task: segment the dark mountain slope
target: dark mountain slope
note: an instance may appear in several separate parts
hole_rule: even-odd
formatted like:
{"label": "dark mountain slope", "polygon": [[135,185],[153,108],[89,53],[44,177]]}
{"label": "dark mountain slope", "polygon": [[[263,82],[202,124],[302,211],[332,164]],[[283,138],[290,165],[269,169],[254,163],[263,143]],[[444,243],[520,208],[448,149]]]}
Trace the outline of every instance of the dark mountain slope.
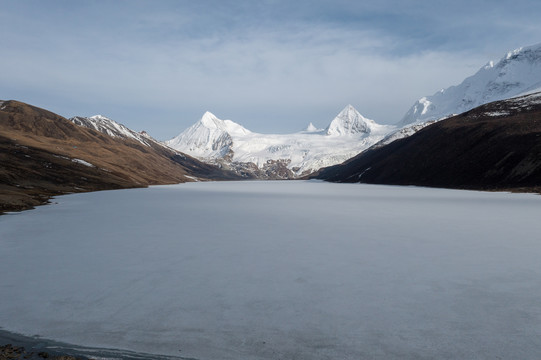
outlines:
{"label": "dark mountain slope", "polygon": [[23,209],[42,203],[52,195],[75,192],[137,187],[142,187],[155,184],[167,184],[191,181],[195,178],[203,180],[216,179],[237,179],[235,175],[160,146],[145,146],[135,140],[114,138],[94,130],[75,125],[66,119],[49,111],[16,101],[2,101],[0,105],[0,211]]}
{"label": "dark mountain slope", "polygon": [[487,104],[457,116],[438,122],[423,129],[408,138],[398,140],[383,147],[371,149],[340,165],[321,169],[314,178],[337,182],[354,182],[455,188],[468,189],[495,190],[539,191],[541,187],[541,92],[531,95]]}

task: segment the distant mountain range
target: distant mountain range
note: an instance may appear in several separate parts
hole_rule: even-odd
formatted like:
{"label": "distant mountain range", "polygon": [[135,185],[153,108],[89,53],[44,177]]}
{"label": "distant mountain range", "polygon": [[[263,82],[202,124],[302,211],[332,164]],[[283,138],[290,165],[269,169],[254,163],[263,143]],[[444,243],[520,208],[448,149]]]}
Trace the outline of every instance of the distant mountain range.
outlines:
{"label": "distant mountain range", "polygon": [[395,126],[378,124],[374,121],[364,117],[349,104],[325,129],[317,129],[310,123],[306,131],[293,134],[271,135],[254,133],[230,120],[221,120],[209,112],[205,113],[199,121],[165,144],[177,150],[191,155],[205,162],[258,178],[289,179],[305,176],[321,168],[338,164],[358,154],[374,145],[378,147],[384,146],[396,140],[410,136],[419,130],[435,122],[472,109],[483,104],[541,90],[541,44],[515,50],[508,53],[498,63],[490,62],[460,84],[440,91],[433,95],[424,97],[418,100]]}
{"label": "distant mountain range", "polygon": [[310,123],[306,130],[291,134],[263,134],[255,133],[230,120],[221,120],[208,111],[193,125],[171,140],[161,143],[144,132],[136,132],[104,116],[64,118],[49,111],[16,101],[0,101],[0,212],[28,208],[47,201],[50,196],[67,193],[205,180],[250,179],[289,179],[313,177],[331,181],[433,186],[472,189],[541,191],[541,91],[541,48],[541,44],[511,51],[497,63],[489,63],[460,84],[419,99],[397,125],[382,125],[364,117],[349,104],[322,130]]}
{"label": "distant mountain range", "polygon": [[352,106],[348,105],[335,117],[325,129],[317,129],[310,123],[306,130],[292,134],[265,134],[255,133],[230,120],[221,120],[208,111],[200,120],[176,137],[165,142],[170,147],[209,163],[218,165],[224,168],[231,169],[243,174],[250,174],[258,178],[283,179],[291,179],[308,174],[322,167],[340,163],[348,159],[383,139],[385,135],[394,130],[395,126],[381,125],[364,117]]}

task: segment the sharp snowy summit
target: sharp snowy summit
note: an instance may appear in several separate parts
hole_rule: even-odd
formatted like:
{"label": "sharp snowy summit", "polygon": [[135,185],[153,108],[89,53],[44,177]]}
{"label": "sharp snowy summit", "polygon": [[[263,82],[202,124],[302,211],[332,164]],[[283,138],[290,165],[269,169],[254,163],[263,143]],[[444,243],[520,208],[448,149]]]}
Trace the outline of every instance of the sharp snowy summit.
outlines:
{"label": "sharp snowy summit", "polygon": [[508,53],[497,63],[490,61],[475,74],[465,79],[461,84],[444,89],[432,95],[421,98],[412,106],[402,119],[399,124],[401,126],[417,122],[423,122],[440,119],[453,114],[459,114],[487,103],[536,92],[541,90],[541,44],[517,49]]}
{"label": "sharp snowy summit", "polygon": [[218,118],[210,112],[206,112],[201,119],[178,136],[171,140],[166,142],[167,145],[179,151],[201,158],[225,158],[232,155],[233,136],[245,136],[252,133],[240,125],[230,120],[222,120]]}
{"label": "sharp snowy summit", "polygon": [[350,135],[361,134],[370,134],[372,130],[381,127],[373,121],[362,116],[352,105],[349,105],[336,116],[325,130],[325,134],[333,136]]}
{"label": "sharp snowy summit", "polygon": [[322,167],[338,164],[354,156],[379,141],[396,127],[377,124],[375,121],[363,117],[353,106],[349,105],[323,130],[318,129],[311,123],[305,131],[291,134],[261,134],[252,132],[230,120],[221,120],[208,111],[200,120],[176,137],[166,142],[168,146],[207,162],[221,165],[241,172],[256,173],[256,177],[279,178],[295,178],[315,171]]}

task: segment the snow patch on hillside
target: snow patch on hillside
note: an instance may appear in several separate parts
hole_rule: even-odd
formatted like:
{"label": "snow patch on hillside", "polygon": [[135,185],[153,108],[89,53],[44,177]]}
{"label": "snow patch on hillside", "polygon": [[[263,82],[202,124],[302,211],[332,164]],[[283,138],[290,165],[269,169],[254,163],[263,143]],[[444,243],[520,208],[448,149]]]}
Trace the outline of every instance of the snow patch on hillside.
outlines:
{"label": "snow patch on hillside", "polygon": [[86,161],[81,159],[80,159],[75,158],[71,159],[71,161],[88,167],[95,167],[94,165]]}

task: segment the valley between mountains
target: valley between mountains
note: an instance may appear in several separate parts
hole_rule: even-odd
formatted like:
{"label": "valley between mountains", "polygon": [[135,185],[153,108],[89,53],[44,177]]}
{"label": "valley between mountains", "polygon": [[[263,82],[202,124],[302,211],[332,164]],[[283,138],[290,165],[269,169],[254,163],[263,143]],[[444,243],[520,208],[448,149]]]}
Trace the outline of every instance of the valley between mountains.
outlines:
{"label": "valley between mountains", "polygon": [[311,123],[302,131],[292,134],[262,134],[253,132],[231,120],[223,120],[208,111],[190,127],[168,141],[158,141],[145,132],[138,132],[102,115],[88,117],[76,116],[69,119],[40,108],[14,100],[0,101],[0,212],[22,210],[47,202],[51,196],[70,193],[197,181],[228,180],[283,180],[315,178],[334,182],[360,182],[488,190],[539,191],[541,184],[541,44],[510,51],[497,62],[490,62],[460,84],[419,99],[395,125],[381,124],[365,117],[351,105],[346,106],[325,128],[317,128]]}

